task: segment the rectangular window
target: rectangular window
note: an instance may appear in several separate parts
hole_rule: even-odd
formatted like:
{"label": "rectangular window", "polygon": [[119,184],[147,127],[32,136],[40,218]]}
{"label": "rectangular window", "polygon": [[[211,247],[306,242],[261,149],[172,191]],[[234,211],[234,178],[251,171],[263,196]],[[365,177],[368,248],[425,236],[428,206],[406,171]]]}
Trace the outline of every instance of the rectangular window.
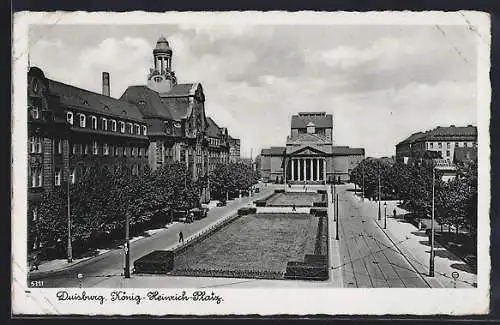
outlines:
{"label": "rectangular window", "polygon": [[57,143],[57,152],[58,154],[62,154],[62,141],[60,138]]}
{"label": "rectangular window", "polygon": [[73,125],[73,113],[71,112],[67,112],[66,114],[67,122],[72,125]]}
{"label": "rectangular window", "polygon": [[113,132],[116,132],[117,130],[117,125],[116,120],[111,120],[111,127]]}
{"label": "rectangular window", "polygon": [[431,141],[430,146],[430,148],[433,149],[433,143]]}
{"label": "rectangular window", "polygon": [[139,148],[138,156],[141,157],[142,157],[143,148]]}
{"label": "rectangular window", "polygon": [[143,131],[143,135],[146,136],[147,134],[147,127],[146,126],[142,126]]}
{"label": "rectangular window", "polygon": [[446,152],[446,156],[449,157],[450,155],[450,150],[447,150]]}
{"label": "rectangular window", "polygon": [[43,185],[43,169],[40,167],[36,168],[32,168],[31,171],[31,178],[32,182],[31,186],[34,187],[42,187]]}
{"label": "rectangular window", "polygon": [[34,153],[36,152],[35,141],[35,137],[33,136],[31,136],[29,141],[30,153]]}
{"label": "rectangular window", "polygon": [[440,150],[441,148],[442,150],[442,143],[441,142],[438,144]]}
{"label": "rectangular window", "polygon": [[114,155],[117,156],[119,155],[119,148],[117,145],[114,149]]}
{"label": "rectangular window", "polygon": [[85,144],[84,149],[84,154],[87,155],[88,155],[88,151],[89,147],[88,144]]}
{"label": "rectangular window", "polygon": [[71,184],[75,184],[76,180],[76,172],[75,168],[72,168],[70,172],[70,180]]}
{"label": "rectangular window", "polygon": [[455,147],[459,147],[459,142],[455,142]]}
{"label": "rectangular window", "polygon": [[80,120],[80,127],[85,128],[86,126],[86,118],[84,114],[80,114],[79,116]]}
{"label": "rectangular window", "polygon": [[106,131],[108,130],[107,118],[106,120],[106,118],[102,118],[102,129]]}
{"label": "rectangular window", "polygon": [[467,147],[467,143],[465,142],[463,142],[463,146],[466,147]]}
{"label": "rectangular window", "polygon": [[93,141],[92,148],[93,146],[93,154],[96,155],[98,154],[98,146],[97,141]]}
{"label": "rectangular window", "polygon": [[450,149],[450,142],[447,142],[447,149]]}
{"label": "rectangular window", "polygon": [[55,174],[55,178],[54,182],[55,186],[60,186],[61,184],[61,169],[57,168],[59,169],[56,169]]}
{"label": "rectangular window", "polygon": [[105,143],[103,145],[103,154],[107,156],[109,154],[109,150],[108,145],[109,144]]}
{"label": "rectangular window", "polygon": [[31,113],[33,118],[35,119],[39,119],[39,108],[37,107],[32,107]]}
{"label": "rectangular window", "polygon": [[125,123],[122,121],[118,122],[120,123],[120,131],[121,133],[125,133]]}
{"label": "rectangular window", "polygon": [[75,155],[76,153],[77,146],[78,145],[74,144],[72,146],[72,154]]}
{"label": "rectangular window", "polygon": [[132,149],[132,155],[133,157],[137,156],[137,148],[135,147],[133,148]]}

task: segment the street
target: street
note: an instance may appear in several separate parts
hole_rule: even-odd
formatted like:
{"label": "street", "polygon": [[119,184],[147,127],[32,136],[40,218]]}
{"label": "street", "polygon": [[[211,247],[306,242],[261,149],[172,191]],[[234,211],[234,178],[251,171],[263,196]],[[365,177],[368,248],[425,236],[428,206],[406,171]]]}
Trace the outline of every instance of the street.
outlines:
{"label": "street", "polygon": [[[340,268],[343,280],[343,287],[350,288],[386,288],[390,287],[401,288],[428,288],[427,284],[408,262],[400,251],[386,236],[378,226],[375,221],[377,217],[376,211],[371,211],[367,207],[367,202],[363,203],[359,198],[354,197],[354,193],[349,185],[341,185],[336,187],[336,191],[339,195],[339,219],[340,223],[339,234],[340,260],[342,265],[332,265],[333,269]],[[382,206],[382,219],[384,212]]]}
{"label": "street", "polygon": [[[236,212],[239,208],[254,200],[261,198],[271,193],[275,187],[269,184],[267,187],[263,187],[259,193],[251,197],[245,197],[228,202],[227,206],[212,208],[208,213],[207,217],[196,221],[190,224],[180,223],[176,222],[168,225],[168,229],[159,232],[151,236],[131,242],[131,265],[133,265],[133,261],[155,250],[164,250],[171,246],[177,244],[179,231],[182,231],[185,239],[211,224],[224,217]],[[63,271],[59,271],[41,278],[37,278],[37,280],[43,280],[43,287],[77,287],[81,285],[83,287],[99,287],[102,282],[112,277],[122,277],[124,262],[124,255],[122,249],[116,249],[94,258],[87,262],[82,263]],[[83,277],[80,281],[77,277],[81,273]]]}

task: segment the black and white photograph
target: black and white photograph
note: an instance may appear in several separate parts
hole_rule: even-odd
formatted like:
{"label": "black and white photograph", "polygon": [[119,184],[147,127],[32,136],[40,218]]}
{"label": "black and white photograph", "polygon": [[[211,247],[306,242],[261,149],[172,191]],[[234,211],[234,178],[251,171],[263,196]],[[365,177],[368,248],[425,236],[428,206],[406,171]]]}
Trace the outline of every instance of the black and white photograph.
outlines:
{"label": "black and white photograph", "polygon": [[490,34],[488,14],[465,11],[461,12],[404,12],[333,13],[304,12],[148,13],[22,12],[14,15],[12,168],[13,310],[24,314],[175,314],[483,314],[489,310],[489,120],[490,98],[489,69]]}

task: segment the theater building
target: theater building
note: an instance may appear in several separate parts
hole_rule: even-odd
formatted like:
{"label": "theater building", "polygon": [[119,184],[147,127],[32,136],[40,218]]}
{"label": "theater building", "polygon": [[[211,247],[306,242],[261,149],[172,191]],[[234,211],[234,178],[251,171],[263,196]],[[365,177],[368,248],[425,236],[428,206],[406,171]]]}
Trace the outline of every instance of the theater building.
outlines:
{"label": "theater building", "polygon": [[356,167],[358,163],[364,159],[364,148],[352,148],[345,146],[335,146],[333,136],[333,116],[324,112],[304,112],[292,116],[291,123],[291,134],[286,138],[286,147],[273,147],[261,150],[261,176],[265,182],[321,184],[332,182],[334,178],[343,181],[349,180],[351,170]]}

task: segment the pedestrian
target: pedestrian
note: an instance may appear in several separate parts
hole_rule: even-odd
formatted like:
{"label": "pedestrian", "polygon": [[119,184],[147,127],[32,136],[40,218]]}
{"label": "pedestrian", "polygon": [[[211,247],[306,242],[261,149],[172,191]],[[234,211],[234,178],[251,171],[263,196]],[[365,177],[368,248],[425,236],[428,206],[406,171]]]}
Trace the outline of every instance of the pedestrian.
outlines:
{"label": "pedestrian", "polygon": [[396,218],[396,210],[394,207],[393,212],[393,217]]}
{"label": "pedestrian", "polygon": [[179,235],[179,243],[183,242],[182,243],[183,245],[184,241],[182,230],[181,232],[180,230]]}

